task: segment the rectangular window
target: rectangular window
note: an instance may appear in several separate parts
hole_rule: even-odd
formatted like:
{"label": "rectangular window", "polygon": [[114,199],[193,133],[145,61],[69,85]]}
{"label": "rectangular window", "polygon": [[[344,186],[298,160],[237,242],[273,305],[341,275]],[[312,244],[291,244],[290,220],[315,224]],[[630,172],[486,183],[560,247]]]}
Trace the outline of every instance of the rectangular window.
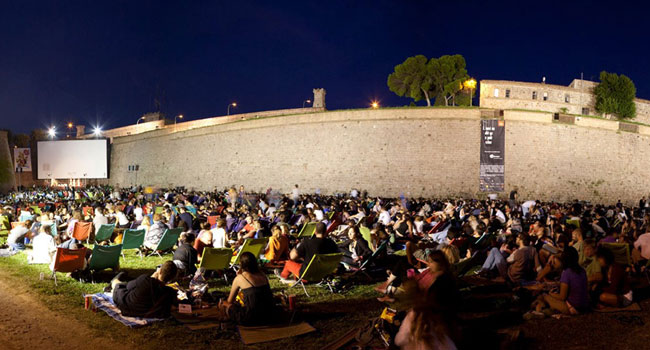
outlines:
{"label": "rectangular window", "polygon": [[494,97],[499,97],[499,90],[500,89],[496,88],[494,90]]}
{"label": "rectangular window", "polygon": [[533,91],[532,94],[532,99],[536,100],[537,98],[537,91]]}
{"label": "rectangular window", "polygon": [[583,107],[582,110],[582,115],[589,115],[589,108],[587,108]]}
{"label": "rectangular window", "polygon": [[570,98],[569,94],[565,94],[565,101],[566,103],[570,103]]}
{"label": "rectangular window", "polygon": [[543,94],[543,100],[546,101],[548,100],[548,95],[545,91]]}
{"label": "rectangular window", "polygon": [[511,90],[507,89],[505,91],[505,96],[506,98],[510,98],[510,91]]}

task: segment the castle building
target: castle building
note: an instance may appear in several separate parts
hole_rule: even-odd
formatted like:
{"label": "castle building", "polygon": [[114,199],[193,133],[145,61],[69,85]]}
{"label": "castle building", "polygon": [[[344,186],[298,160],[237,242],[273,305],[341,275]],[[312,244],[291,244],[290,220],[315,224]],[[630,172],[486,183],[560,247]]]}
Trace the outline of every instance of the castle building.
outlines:
{"label": "castle building", "polygon": [[[595,97],[593,90],[599,83],[580,79],[574,79],[568,86],[540,83],[536,83],[496,80],[480,80],[480,107],[504,110],[514,110],[518,109],[535,110],[557,113],[563,113],[581,115],[598,115],[595,109]],[[634,121],[650,124],[650,101],[636,98],[635,102],[637,115]]]}

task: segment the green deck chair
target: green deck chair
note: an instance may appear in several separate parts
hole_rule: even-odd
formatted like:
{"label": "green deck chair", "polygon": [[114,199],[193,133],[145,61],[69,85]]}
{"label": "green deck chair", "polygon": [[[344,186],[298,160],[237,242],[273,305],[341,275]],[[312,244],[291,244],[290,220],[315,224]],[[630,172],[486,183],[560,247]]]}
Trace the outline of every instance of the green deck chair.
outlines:
{"label": "green deck chair", "polygon": [[602,247],[610,250],[614,254],[615,262],[620,264],[626,266],[632,265],[630,250],[630,246],[626,243],[602,243],[601,245]]}
{"label": "green deck chair", "polygon": [[115,224],[101,224],[96,234],[95,235],[95,244],[96,244],[100,242],[106,241],[111,239],[115,226]]}
{"label": "green deck chair", "polygon": [[258,239],[246,239],[243,244],[237,255],[232,257],[231,264],[234,270],[234,266],[239,264],[239,260],[241,256],[244,252],[249,252],[253,254],[258,259],[262,252],[266,247],[268,243],[268,238],[260,238]]}
{"label": "green deck chair", "polygon": [[316,282],[320,283],[324,282],[333,293],[333,290],[330,282],[324,280],[326,277],[335,273],[342,259],[343,255],[342,253],[336,253],[332,254],[318,254],[314,255],[297,282],[291,285],[291,288],[299,284],[303,287],[305,294],[310,297],[305,287],[304,282]]}
{"label": "green deck chair", "polygon": [[363,226],[359,226],[359,230],[362,236],[367,242],[370,248],[372,245],[371,230],[367,227]]}
{"label": "green deck chair", "polygon": [[297,237],[299,238],[308,237],[312,237],[316,229],[317,222],[310,222],[308,223],[303,225],[302,230],[298,233]]}
{"label": "green deck chair", "polygon": [[11,224],[8,217],[3,215],[1,216],[0,217],[0,231],[7,231],[11,230]]}
{"label": "green deck chair", "polygon": [[[138,249],[143,245],[145,237],[145,230],[143,229],[140,230],[126,229],[123,236],[122,243],[123,246],[122,251],[122,257],[124,257],[123,250]],[[141,259],[142,257],[141,253],[140,255]]]}
{"label": "green deck chair", "polygon": [[220,271],[224,272],[223,276],[226,282],[228,282],[225,270],[229,268],[231,260],[233,257],[233,250],[229,248],[214,248],[206,247],[202,253],[201,260],[198,266],[199,269],[203,269],[206,271]]}
{"label": "green deck chair", "polygon": [[[94,271],[99,271],[110,268],[116,271],[119,269],[119,259],[121,254],[122,248],[122,243],[117,245],[107,246],[95,245],[90,259],[88,264],[88,268],[90,271],[92,277]],[[93,280],[94,283],[94,277]]]}
{"label": "green deck chair", "polygon": [[32,206],[30,207],[34,210],[34,214],[36,215],[40,215],[38,216],[42,215],[42,211],[41,211],[40,207],[39,207],[35,205],[36,206]]}
{"label": "green deck chair", "polygon": [[162,237],[157,246],[149,256],[156,254],[160,257],[163,256],[158,252],[165,252],[173,248],[177,244],[179,237],[182,232],[182,228],[176,228],[172,229],[168,229],[164,232]]}

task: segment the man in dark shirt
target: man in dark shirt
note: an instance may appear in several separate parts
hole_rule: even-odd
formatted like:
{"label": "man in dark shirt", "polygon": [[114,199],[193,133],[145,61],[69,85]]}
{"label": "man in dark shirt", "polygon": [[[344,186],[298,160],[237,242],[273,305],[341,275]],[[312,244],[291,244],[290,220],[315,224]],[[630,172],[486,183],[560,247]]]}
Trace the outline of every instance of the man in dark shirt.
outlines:
{"label": "man in dark shirt", "polygon": [[194,234],[190,233],[182,233],[180,237],[180,244],[174,253],[173,260],[177,267],[183,276],[195,274],[196,270],[196,265],[198,261],[197,256],[197,251],[193,248],[193,244],[195,239]]}
{"label": "man in dark shirt", "polygon": [[178,217],[179,219],[187,224],[187,228],[191,230],[193,227],[192,225],[193,219],[192,215],[188,212],[185,206],[179,206],[179,213]]}
{"label": "man in dark shirt", "polygon": [[171,307],[176,301],[176,291],[165,285],[171,281],[176,277],[177,271],[176,265],[171,261],[166,261],[152,276],[142,275],[135,279],[127,283],[119,282],[113,287],[113,300],[124,316],[133,317],[160,318],[165,318],[170,316]]}
{"label": "man in dark shirt", "polygon": [[290,260],[286,262],[283,270],[279,276],[283,279],[287,279],[292,273],[296,278],[300,277],[315,254],[330,254],[338,252],[338,247],[334,241],[329,238],[326,232],[326,227],[324,223],[321,222],[316,225],[316,229],[313,237],[304,239],[299,245],[290,252]]}

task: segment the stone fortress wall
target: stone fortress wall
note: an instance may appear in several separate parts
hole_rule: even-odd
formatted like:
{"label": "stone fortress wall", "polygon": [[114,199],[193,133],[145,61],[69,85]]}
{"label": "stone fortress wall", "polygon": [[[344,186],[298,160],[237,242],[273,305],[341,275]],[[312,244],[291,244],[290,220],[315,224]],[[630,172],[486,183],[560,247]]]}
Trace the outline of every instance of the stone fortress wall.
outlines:
{"label": "stone fortress wall", "polygon": [[[499,114],[487,109],[453,107],[449,108],[394,108],[328,111],[305,111],[274,117],[257,117],[237,120],[238,116],[230,116],[234,121],[198,127],[167,127],[139,134],[113,138],[110,184],[121,186],[138,184],[163,187],[176,186],[207,190],[242,184],[249,190],[264,191],[269,187],[287,193],[297,183],[305,193],[319,190],[323,193],[347,192],[352,188],[367,190],[371,195],[398,196],[403,193],[407,196],[486,196],[478,192],[479,179],[480,118]],[[636,132],[619,131],[618,121],[578,117],[571,125],[555,120],[552,112],[504,110],[501,117],[506,123],[505,179],[507,192],[517,187],[523,199],[570,200],[577,198],[612,203],[620,199],[631,204],[650,191],[650,127],[640,126]],[[128,165],[139,164],[136,183],[135,174],[127,171]]]}
{"label": "stone fortress wall", "polygon": [[[480,106],[485,108],[506,109],[518,109],[535,110],[559,113],[566,107],[566,113],[582,115],[597,115],[595,108],[595,97],[592,90],[598,83],[586,80],[576,79],[568,86],[538,83],[492,80],[481,80],[480,85]],[[641,99],[635,99],[637,114],[633,121],[650,125],[650,101]]]}

